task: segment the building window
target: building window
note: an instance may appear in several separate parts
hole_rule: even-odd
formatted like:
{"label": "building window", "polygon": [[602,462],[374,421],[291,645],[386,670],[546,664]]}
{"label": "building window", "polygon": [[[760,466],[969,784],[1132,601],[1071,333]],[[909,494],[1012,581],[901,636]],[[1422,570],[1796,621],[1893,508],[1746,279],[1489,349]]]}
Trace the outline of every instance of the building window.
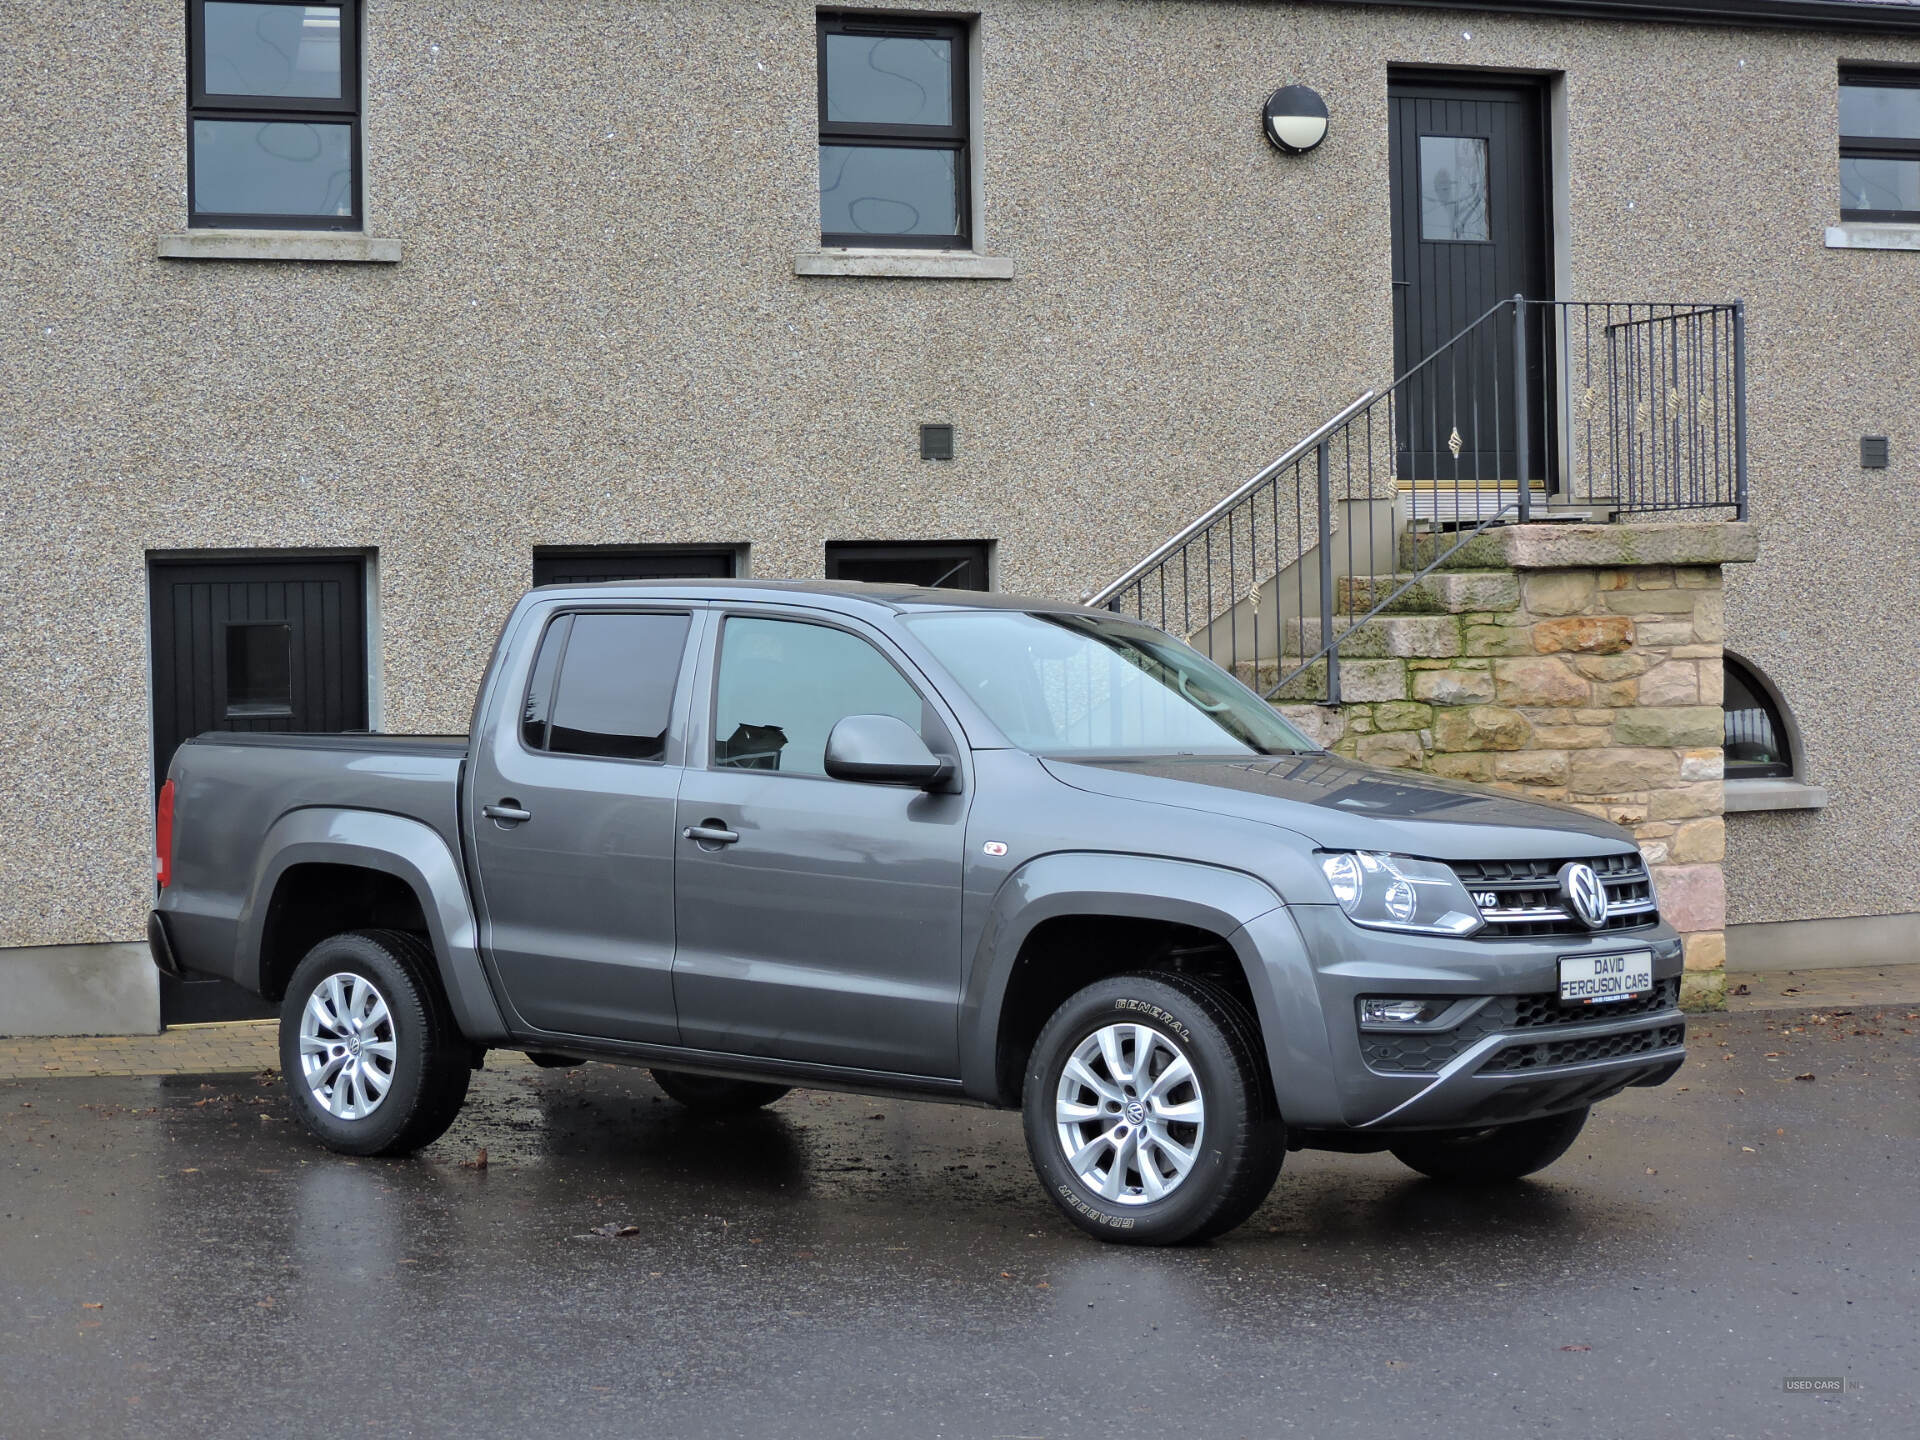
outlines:
{"label": "building window", "polygon": [[188,156],[189,224],[195,227],[361,229],[359,29],[359,0],[312,4],[273,0],[188,0],[189,137]]}
{"label": "building window", "polygon": [[535,547],[532,557],[533,585],[600,583],[627,580],[695,578],[731,578],[737,575],[742,547],[591,546],[587,547]]}
{"label": "building window", "polygon": [[970,248],[971,165],[968,132],[968,29],[964,23],[859,14],[820,14],[818,21],[818,90],[822,243],[827,246]]}
{"label": "building window", "polygon": [[1840,88],[1840,156],[1843,219],[1867,222],[1920,222],[1920,73],[1843,69]]}
{"label": "building window", "polygon": [[826,547],[826,576],[832,579],[982,591],[989,590],[988,542],[906,542],[902,543],[830,542]]}
{"label": "building window", "polygon": [[1788,777],[1793,773],[1791,739],[1783,708],[1755,671],[1729,655],[1723,659],[1725,688],[1723,693],[1725,772],[1727,779]]}

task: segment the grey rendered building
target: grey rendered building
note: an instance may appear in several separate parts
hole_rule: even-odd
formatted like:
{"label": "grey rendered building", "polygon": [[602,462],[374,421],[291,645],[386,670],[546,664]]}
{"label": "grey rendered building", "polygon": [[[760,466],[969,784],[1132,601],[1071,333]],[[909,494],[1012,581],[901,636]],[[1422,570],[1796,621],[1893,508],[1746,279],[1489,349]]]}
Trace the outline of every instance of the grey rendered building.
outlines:
{"label": "grey rendered building", "polygon": [[[696,573],[913,578],[1064,596],[1093,592],[1321,423],[1434,347],[1409,329],[1499,299],[1745,301],[1751,514],[1760,558],[1727,570],[1725,647],[1772,737],[1726,785],[1725,867],[1730,964],[1920,960],[1920,647],[1914,627],[1920,533],[1920,5],[1852,0],[1430,4],[1025,0],[831,7],[772,0],[669,4],[78,0],[14,13],[0,56],[8,109],[0,175],[8,226],[0,267],[4,499],[0,799],[0,1031],[151,1029],[162,1007],[139,937],[151,897],[155,771],[183,735],[218,726],[459,731],[499,619],[535,579]],[[1325,97],[1325,142],[1293,155],[1262,138],[1262,103],[1287,84]],[[1412,263],[1440,240],[1475,263]]]}

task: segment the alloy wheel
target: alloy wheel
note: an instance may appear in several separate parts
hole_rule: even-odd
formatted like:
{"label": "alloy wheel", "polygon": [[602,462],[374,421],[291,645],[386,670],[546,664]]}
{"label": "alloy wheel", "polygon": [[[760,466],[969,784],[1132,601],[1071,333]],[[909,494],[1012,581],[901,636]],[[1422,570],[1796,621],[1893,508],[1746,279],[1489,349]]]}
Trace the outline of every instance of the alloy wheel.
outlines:
{"label": "alloy wheel", "polygon": [[1165,1199],[1187,1179],[1199,1154],[1205,1123],[1204,1097],[1194,1068],[1179,1046],[1161,1032],[1143,1024],[1111,1024],[1092,1032],[1076,1047],[1066,1062],[1056,1093],[1055,1117],[1059,1143],[1071,1169],[1090,1190],[1107,1200],[1125,1205],[1142,1205]]}
{"label": "alloy wheel", "polygon": [[311,992],[302,1013],[299,1034],[299,1054],[304,1079],[317,1106],[342,1121],[364,1119],[380,1107],[393,1083],[397,1052],[394,1024],[386,999],[365,976],[343,971],[323,979]]}

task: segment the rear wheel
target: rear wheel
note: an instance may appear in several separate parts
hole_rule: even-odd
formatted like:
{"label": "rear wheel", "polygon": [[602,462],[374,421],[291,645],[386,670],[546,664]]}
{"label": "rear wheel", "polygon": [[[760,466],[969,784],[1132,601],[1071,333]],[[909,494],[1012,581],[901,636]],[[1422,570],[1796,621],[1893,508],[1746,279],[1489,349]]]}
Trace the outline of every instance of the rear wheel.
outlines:
{"label": "rear wheel", "polygon": [[738,1113],[764,1107],[788,1094],[791,1087],[768,1083],[743,1081],[697,1075],[679,1071],[655,1069],[650,1072],[655,1082],[669,1097],[696,1112],[712,1114]]}
{"label": "rear wheel", "polygon": [[344,933],[319,942],[297,966],[282,1002],[279,1038],[282,1071],[295,1112],[321,1142],[337,1152],[358,1155],[400,1155],[429,1144],[447,1130],[465,1098],[474,1052],[457,1030],[437,980],[432,954],[416,936],[400,931],[371,930]]}
{"label": "rear wheel", "polygon": [[1284,1157],[1284,1131],[1262,1071],[1264,1056],[1256,1024],[1225,989],[1178,974],[1139,974],[1099,981],[1069,998],[1048,1022],[1032,1050],[1024,1083],[1023,1109],[1029,1155],[1051,1198],[1072,1223],[1103,1240],[1136,1244],[1172,1244],[1207,1239],[1232,1229],[1248,1217],[1272,1189]]}
{"label": "rear wheel", "polygon": [[1410,1136],[1391,1144],[1391,1152],[1407,1166],[1431,1178],[1459,1185],[1480,1185],[1510,1182],[1544,1169],[1562,1156],[1574,1144],[1590,1112],[1583,1108],[1562,1114],[1500,1126]]}

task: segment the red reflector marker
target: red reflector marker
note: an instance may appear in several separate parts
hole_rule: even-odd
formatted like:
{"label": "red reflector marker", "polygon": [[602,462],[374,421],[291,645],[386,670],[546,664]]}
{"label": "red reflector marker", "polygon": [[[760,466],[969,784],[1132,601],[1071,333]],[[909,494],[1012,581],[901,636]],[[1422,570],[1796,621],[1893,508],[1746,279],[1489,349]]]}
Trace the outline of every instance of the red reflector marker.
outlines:
{"label": "red reflector marker", "polygon": [[156,819],[156,874],[159,887],[164,890],[170,882],[174,808],[174,783],[170,778],[163,785],[159,796]]}

